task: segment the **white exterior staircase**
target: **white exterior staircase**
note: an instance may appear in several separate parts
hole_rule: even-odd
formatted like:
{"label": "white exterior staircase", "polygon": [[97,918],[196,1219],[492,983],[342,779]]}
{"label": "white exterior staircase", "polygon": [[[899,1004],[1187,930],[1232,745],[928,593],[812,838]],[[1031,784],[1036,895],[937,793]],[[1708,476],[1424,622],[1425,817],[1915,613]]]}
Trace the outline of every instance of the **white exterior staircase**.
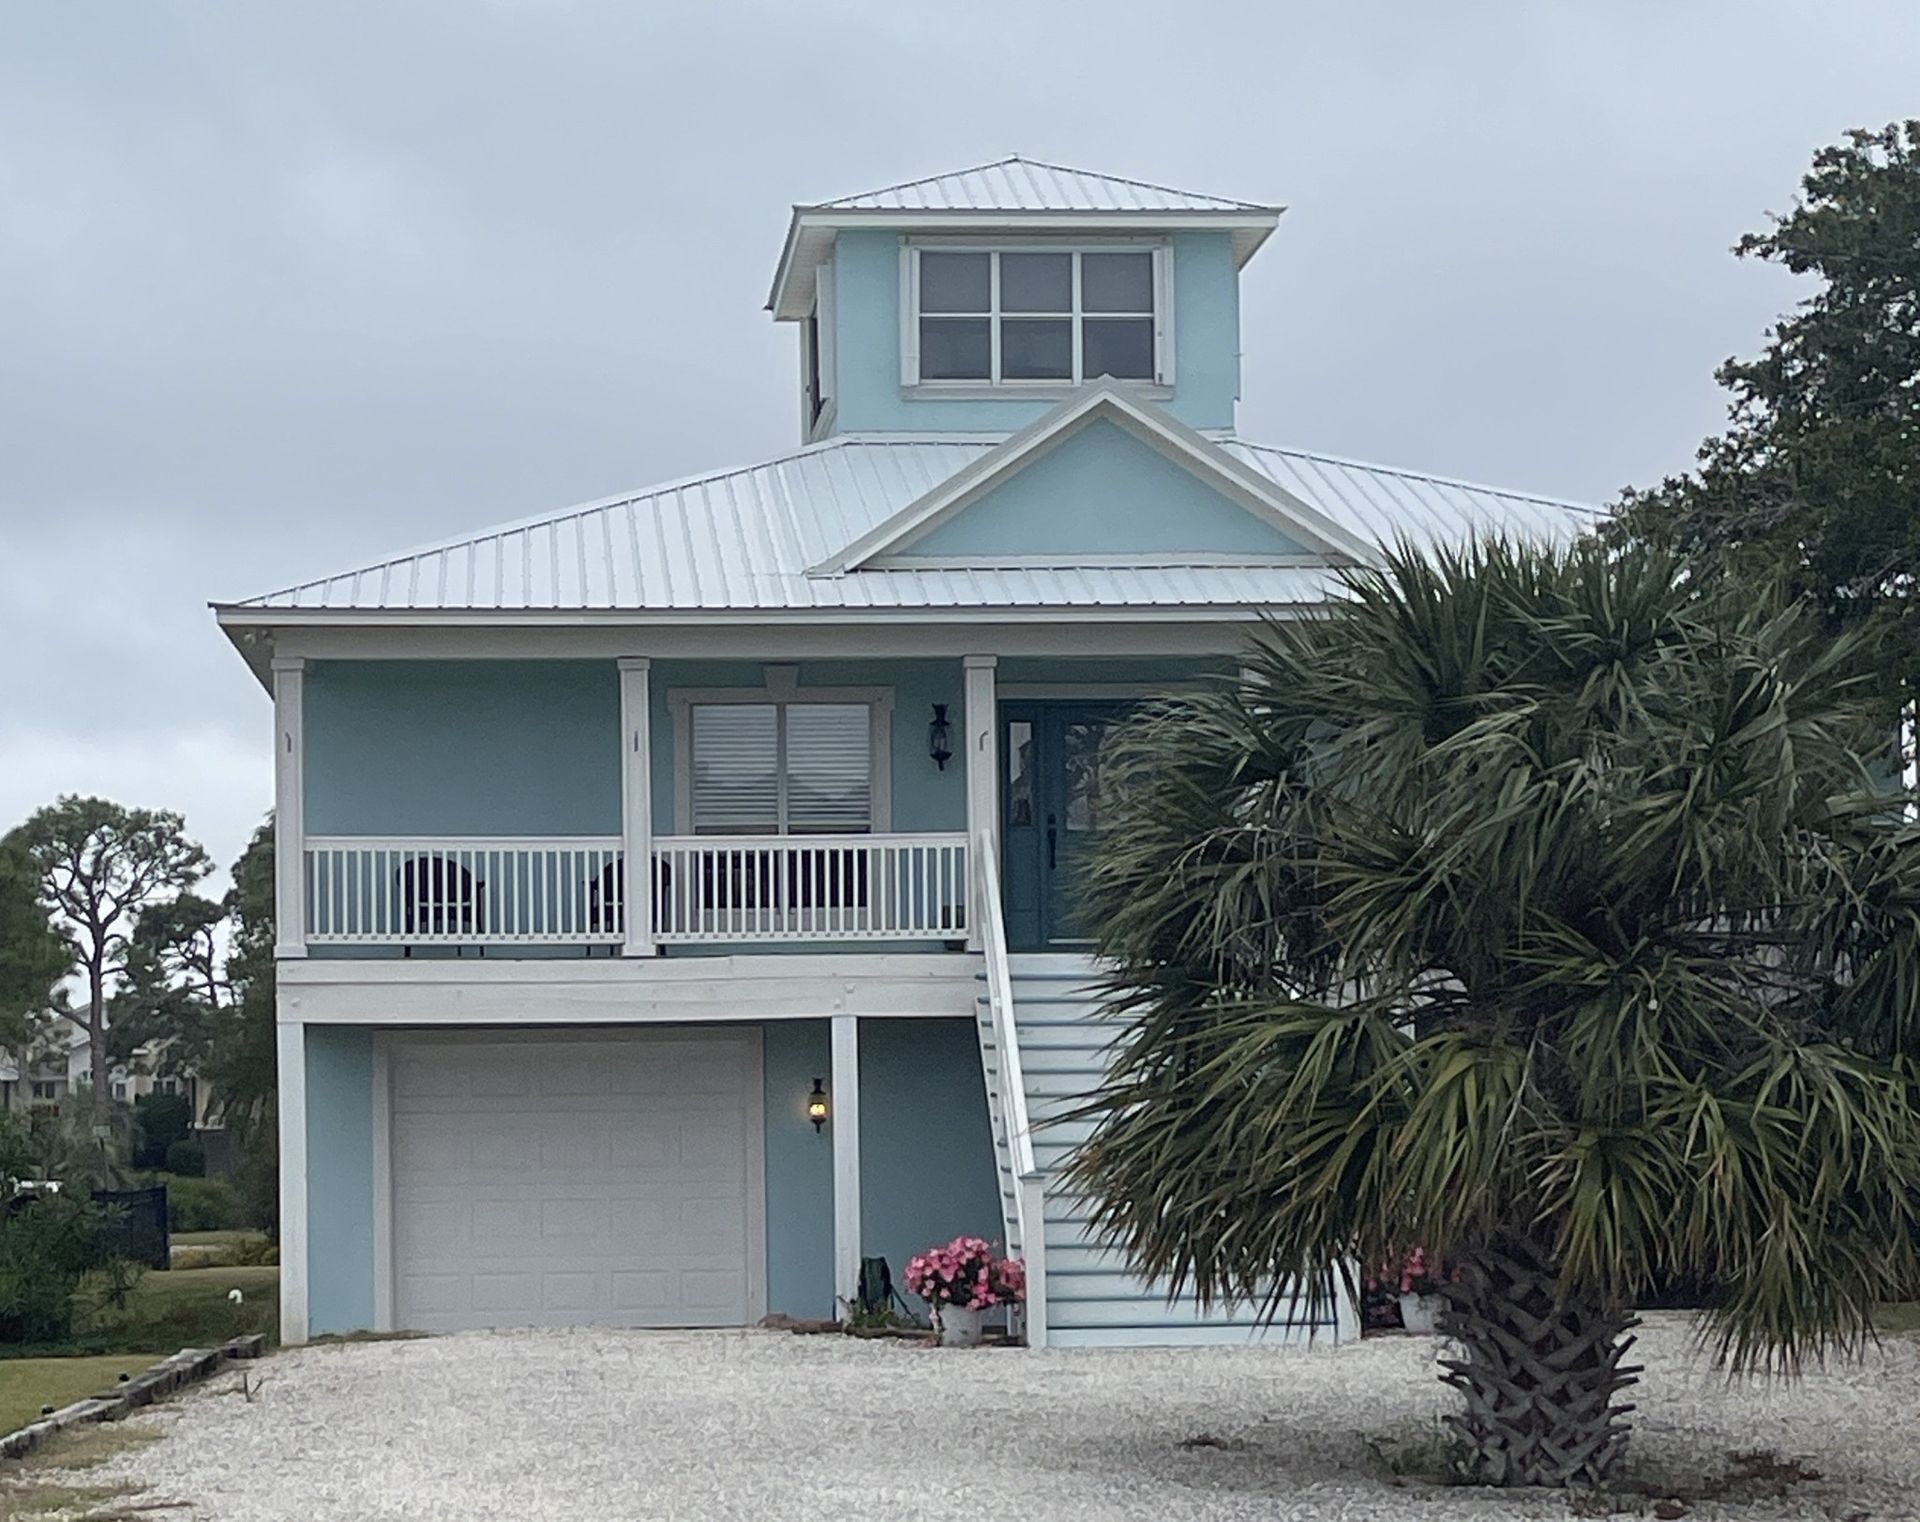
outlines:
{"label": "white exterior staircase", "polygon": [[[977,1018],[1009,1253],[1025,1257],[1030,1277],[1025,1329],[1030,1345],[1132,1347],[1304,1340],[1311,1336],[1336,1342],[1357,1335],[1357,1319],[1342,1293],[1331,1317],[1313,1325],[1304,1305],[1264,1326],[1251,1306],[1202,1310],[1188,1294],[1169,1302],[1165,1292],[1128,1273],[1120,1256],[1093,1236],[1085,1203],[1066,1190],[1058,1174],[1068,1154],[1091,1130],[1091,1122],[1063,1120],[1102,1079],[1115,1026],[1102,1018],[1091,990],[1092,963],[1082,955],[1006,955],[998,914],[982,914],[985,965]],[[989,843],[975,851],[984,877],[994,866]]]}

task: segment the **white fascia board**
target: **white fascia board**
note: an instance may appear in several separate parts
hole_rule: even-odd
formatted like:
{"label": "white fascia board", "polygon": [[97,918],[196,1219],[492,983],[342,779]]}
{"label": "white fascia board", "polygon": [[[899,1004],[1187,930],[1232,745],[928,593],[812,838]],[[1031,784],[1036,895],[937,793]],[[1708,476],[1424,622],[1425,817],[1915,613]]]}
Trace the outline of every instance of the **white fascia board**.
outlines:
{"label": "white fascia board", "polygon": [[[877,637],[873,624],[777,627],[762,621],[725,628],[657,631],[646,643],[654,660],[705,659],[742,661],[923,658],[956,660],[984,650],[1006,657],[1125,658],[1231,655],[1245,650],[1250,626],[1265,618],[1309,617],[1322,603],[1209,608],[1203,617],[1106,616],[1074,620],[1036,620],[1018,623],[992,619],[971,623],[888,623]],[[401,628],[360,625],[283,630],[274,647],[312,661],[573,659],[611,661],[634,652],[633,632],[615,624],[596,629],[536,629],[419,624]]]}
{"label": "white fascia board", "polygon": [[318,958],[279,964],[278,1017],[281,1023],[368,1025],[377,1027],[556,1026],[651,1023],[725,1023],[856,1015],[869,1018],[971,1017],[975,1010],[979,958],[965,953],[750,954],[619,959],[461,959],[455,960]]}
{"label": "white fascia board", "polygon": [[[651,628],[693,634],[701,631],[758,630],[764,649],[784,650],[787,629],[843,629],[855,635],[878,625],[972,629],[984,624],[1015,626],[1063,624],[1161,623],[1200,624],[1234,620],[1272,610],[1280,605],[1226,603],[1114,604],[1049,606],[983,605],[977,607],[759,608],[680,610],[615,609],[555,610],[238,609],[231,619],[223,611],[218,621],[228,629],[289,630],[462,630],[493,629],[558,631]],[[1151,556],[1135,563],[1151,567],[1162,562]],[[313,649],[286,652],[313,657]]]}
{"label": "white fascia board", "polygon": [[965,231],[1014,235],[1102,231],[1232,231],[1236,266],[1244,266],[1274,229],[1284,208],[1217,210],[1190,209],[1171,211],[1065,209],[1042,211],[946,209],[907,211],[883,208],[795,208],[766,305],[777,321],[802,320],[811,290],[811,268],[840,231],[867,228],[908,233]]}
{"label": "white fascia board", "polygon": [[1278,530],[1334,563],[1370,563],[1378,553],[1316,509],[1232,457],[1214,441],[1112,383],[1096,381],[923,495],[828,559],[809,569],[809,576],[837,576],[903,550],[1096,420],[1110,420]]}

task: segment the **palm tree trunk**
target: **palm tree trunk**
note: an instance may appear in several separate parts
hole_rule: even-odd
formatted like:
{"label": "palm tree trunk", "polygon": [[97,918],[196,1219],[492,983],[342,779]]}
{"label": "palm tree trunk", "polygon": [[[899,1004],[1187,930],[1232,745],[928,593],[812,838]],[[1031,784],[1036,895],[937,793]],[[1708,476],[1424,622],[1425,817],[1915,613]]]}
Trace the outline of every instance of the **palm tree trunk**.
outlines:
{"label": "palm tree trunk", "polygon": [[1514,1235],[1498,1239],[1448,1286],[1441,1330],[1460,1344],[1460,1357],[1441,1360],[1444,1381],[1465,1395],[1465,1411],[1445,1418],[1468,1447],[1471,1476],[1484,1484],[1562,1486],[1598,1483],[1628,1444],[1630,1404],[1614,1404],[1614,1396],[1635,1382],[1641,1368],[1620,1363],[1635,1339],[1625,1334],[1639,1322],[1629,1311],[1561,1301],[1551,1257],[1536,1243]]}

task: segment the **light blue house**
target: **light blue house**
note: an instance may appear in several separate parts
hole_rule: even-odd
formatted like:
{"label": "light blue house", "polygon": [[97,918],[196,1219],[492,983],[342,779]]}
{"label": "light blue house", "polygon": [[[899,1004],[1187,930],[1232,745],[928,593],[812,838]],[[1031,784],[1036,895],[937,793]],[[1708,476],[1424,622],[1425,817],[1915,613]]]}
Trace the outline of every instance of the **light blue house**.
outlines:
{"label": "light blue house", "polygon": [[[1088,967],[1072,882],[1100,828],[1104,728],[1140,697],[1231,668],[1256,616],[1309,610],[1328,594],[1330,569],[1370,559],[1387,540],[1456,542],[1479,530],[1559,537],[1579,523],[1565,504],[1252,443],[1236,436],[1240,279],[1280,210],[1017,159],[794,210],[769,307],[800,334],[801,445],[778,458],[571,507],[217,609],[220,624],[273,695],[276,719],[284,1334],[529,1324],[746,1325],[771,1312],[823,1317],[853,1295],[863,1256],[892,1262],[963,1230],[1005,1240],[1030,1263],[1029,1341],[1055,1344],[1219,1342],[1253,1335],[1251,1317],[1168,1302],[1085,1236],[1083,1207],[1052,1179],[1075,1130],[1046,1120],[1099,1079],[1104,1032],[1080,989]],[[1344,1307],[1321,1335],[1353,1331]]]}

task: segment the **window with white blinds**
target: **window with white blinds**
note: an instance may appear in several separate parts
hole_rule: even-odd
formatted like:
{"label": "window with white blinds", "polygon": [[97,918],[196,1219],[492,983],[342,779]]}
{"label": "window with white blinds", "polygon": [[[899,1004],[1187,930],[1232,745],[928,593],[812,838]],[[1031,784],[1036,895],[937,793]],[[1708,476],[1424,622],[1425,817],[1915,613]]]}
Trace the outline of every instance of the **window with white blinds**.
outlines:
{"label": "window with white blinds", "polygon": [[873,828],[873,723],[871,706],[865,703],[793,702],[703,702],[691,704],[691,825],[696,834],[799,834],[864,833]]}

